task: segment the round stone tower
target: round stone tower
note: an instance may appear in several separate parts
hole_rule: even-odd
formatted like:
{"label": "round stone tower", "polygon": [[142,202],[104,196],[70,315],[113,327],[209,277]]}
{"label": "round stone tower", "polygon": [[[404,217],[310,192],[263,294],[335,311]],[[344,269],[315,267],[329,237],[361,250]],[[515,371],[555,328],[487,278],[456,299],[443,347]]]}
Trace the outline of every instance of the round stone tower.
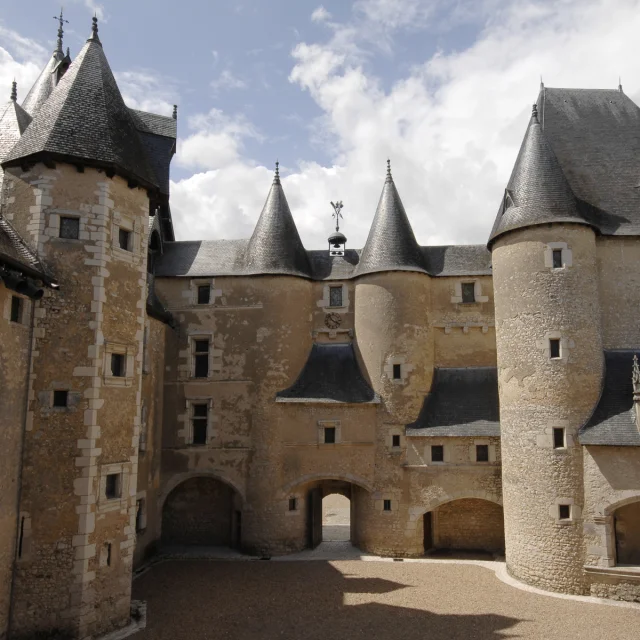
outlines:
{"label": "round stone tower", "polygon": [[514,577],[544,589],[573,593],[584,593],[584,552],[582,526],[583,486],[582,453],[576,434],[592,412],[600,392],[603,363],[597,281],[595,233],[580,214],[579,207],[555,155],[539,123],[536,105],[489,241],[492,253],[499,384],[504,506],[507,568]]}

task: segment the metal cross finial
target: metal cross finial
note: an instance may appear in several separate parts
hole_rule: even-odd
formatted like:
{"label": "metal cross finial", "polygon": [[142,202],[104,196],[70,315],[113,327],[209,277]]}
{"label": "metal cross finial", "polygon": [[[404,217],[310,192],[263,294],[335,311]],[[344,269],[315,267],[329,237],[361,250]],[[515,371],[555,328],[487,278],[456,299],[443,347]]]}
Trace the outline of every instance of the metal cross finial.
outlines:
{"label": "metal cross finial", "polygon": [[343,217],[340,211],[343,209],[343,205],[342,201],[336,201],[335,204],[332,200],[330,203],[333,209],[332,217],[335,218],[336,224],[336,232],[339,232],[339,222]]}
{"label": "metal cross finial", "polygon": [[532,107],[532,117],[534,117],[537,119],[538,116],[537,105],[535,102]]}
{"label": "metal cross finial", "polygon": [[59,22],[59,25],[57,37],[57,51],[61,53],[63,52],[62,48],[63,34],[63,23],[69,23],[69,21],[63,18],[63,9],[61,6],[60,16],[54,16],[53,18]]}
{"label": "metal cross finial", "polygon": [[172,116],[174,120],[177,120],[178,109],[178,105],[173,104],[173,111]]}
{"label": "metal cross finial", "polygon": [[12,83],[12,87],[10,99],[14,102],[18,101],[17,100],[17,83],[14,78]]}
{"label": "metal cross finial", "polygon": [[93,15],[92,22],[92,31],[93,37],[98,37],[98,22],[97,13]]}

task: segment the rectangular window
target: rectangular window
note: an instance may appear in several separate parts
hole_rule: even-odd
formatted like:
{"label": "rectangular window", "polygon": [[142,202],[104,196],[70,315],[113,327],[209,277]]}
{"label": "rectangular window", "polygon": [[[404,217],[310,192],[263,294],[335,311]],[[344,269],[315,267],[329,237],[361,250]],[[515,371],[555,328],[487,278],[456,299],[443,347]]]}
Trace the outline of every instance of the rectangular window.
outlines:
{"label": "rectangular window", "polygon": [[23,302],[22,299],[16,296],[12,296],[11,302],[10,319],[11,322],[20,323],[22,314],[22,306]]}
{"label": "rectangular window", "polygon": [[566,447],[565,440],[565,428],[553,428],[553,438],[554,448],[558,449]]}
{"label": "rectangular window", "polygon": [[400,435],[392,435],[392,447],[396,448],[399,447],[400,447]]}
{"label": "rectangular window", "polygon": [[489,462],[489,445],[476,445],[476,462]]}
{"label": "rectangular window", "polygon": [[210,294],[211,290],[210,285],[199,285],[197,289],[197,303],[201,305],[210,304]]}
{"label": "rectangular window", "polygon": [[443,445],[435,445],[431,447],[431,462],[444,462],[444,449]]}
{"label": "rectangular window", "polygon": [[198,339],[194,341],[194,378],[207,378],[209,374],[209,351],[210,343],[208,339]]}
{"label": "rectangular window", "polygon": [[559,512],[558,510],[560,520],[569,520],[571,517],[571,505],[562,504],[558,506]]}
{"label": "rectangular window", "polygon": [[54,390],[53,395],[53,407],[68,407],[68,390]]}
{"label": "rectangular window", "polygon": [[193,435],[192,444],[197,445],[205,445],[207,442],[208,420],[208,403],[192,404],[192,419]]}
{"label": "rectangular window", "polygon": [[558,269],[563,267],[562,258],[562,249],[552,249],[552,260],[553,268]]}
{"label": "rectangular window", "polygon": [[393,379],[398,380],[402,378],[401,371],[401,364],[393,364]]}
{"label": "rectangular window", "polygon": [[111,566],[112,549],[112,547],[111,543],[105,543],[105,548],[106,564],[107,566]]}
{"label": "rectangular window", "polygon": [[329,286],[330,300],[330,307],[343,307],[343,286]]}
{"label": "rectangular window", "polygon": [[59,237],[67,239],[79,239],[79,218],[69,217],[60,217],[60,222]]}
{"label": "rectangular window", "polygon": [[117,377],[125,377],[126,373],[126,358],[125,354],[115,353],[111,353],[111,370],[112,376]]}
{"label": "rectangular window", "polygon": [[119,243],[119,247],[124,250],[128,251],[132,251],[131,240],[131,235],[132,237],[131,231],[121,228],[120,227],[118,233]]}
{"label": "rectangular window", "polygon": [[336,431],[335,427],[325,427],[324,430],[324,443],[330,444],[331,443],[335,443]]}
{"label": "rectangular window", "polygon": [[461,287],[462,293],[462,303],[475,303],[475,283],[471,282],[469,283],[462,283]]}
{"label": "rectangular window", "polygon": [[107,499],[115,499],[121,497],[121,474],[117,473],[115,474],[108,474],[106,477],[105,491],[105,495]]}
{"label": "rectangular window", "polygon": [[549,343],[550,345],[550,357],[553,359],[560,359],[560,339],[550,339]]}
{"label": "rectangular window", "polygon": [[294,497],[290,498],[289,499],[289,511],[296,511],[297,509],[297,499]]}
{"label": "rectangular window", "polygon": [[391,511],[391,500],[389,499],[385,499],[383,502],[383,507],[384,511]]}

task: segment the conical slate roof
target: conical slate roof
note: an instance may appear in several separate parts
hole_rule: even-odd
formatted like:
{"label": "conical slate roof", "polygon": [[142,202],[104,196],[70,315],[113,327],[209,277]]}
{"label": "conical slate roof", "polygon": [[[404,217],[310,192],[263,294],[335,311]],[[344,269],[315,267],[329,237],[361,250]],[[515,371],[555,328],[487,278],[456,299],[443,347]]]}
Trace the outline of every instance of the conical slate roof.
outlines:
{"label": "conical slate roof", "polygon": [[70,63],[70,59],[66,58],[61,50],[55,50],[51,57],[24,100],[22,106],[30,115],[34,116],[51,94],[57,83],[58,75],[57,70],[60,64],[66,63]]}
{"label": "conical slate roof", "polygon": [[0,161],[13,148],[32,120],[31,116],[16,102],[16,84],[14,81],[10,100],[0,108]]}
{"label": "conical slate roof", "polygon": [[157,187],[157,179],[149,165],[147,157],[129,110],[125,105],[97,35],[97,22],[94,18],[94,29],[92,35],[44,104],[35,115],[33,121],[19,141],[5,159],[4,164],[15,164],[20,160],[49,155],[68,161],[77,161],[111,170],[146,186]]}
{"label": "conical slate roof", "polygon": [[403,205],[395,185],[388,165],[386,179],[371,228],[357,268],[358,275],[365,273],[395,270],[418,271],[426,272],[420,248],[416,240]]}
{"label": "conical slate roof", "polygon": [[249,273],[276,274],[286,274],[310,277],[311,271],[307,254],[300,238],[282,187],[280,181],[277,164],[273,182],[259,219],[246,249],[244,260],[245,269]]}
{"label": "conical slate roof", "polygon": [[577,201],[539,122],[536,105],[533,106],[532,116],[489,239],[489,245],[499,236],[508,231],[525,227],[553,222],[574,222],[588,224],[580,214]]}

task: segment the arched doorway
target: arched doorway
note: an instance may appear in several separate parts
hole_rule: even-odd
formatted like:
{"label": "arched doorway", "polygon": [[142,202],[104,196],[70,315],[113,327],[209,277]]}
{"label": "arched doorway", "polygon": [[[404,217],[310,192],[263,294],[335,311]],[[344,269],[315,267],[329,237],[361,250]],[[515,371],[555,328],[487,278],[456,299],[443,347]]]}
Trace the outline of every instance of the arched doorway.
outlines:
{"label": "arched doorway", "polygon": [[350,541],[351,535],[350,527],[351,511],[351,502],[349,498],[339,493],[332,493],[324,496],[322,502],[322,540],[328,542],[345,542]]}
{"label": "arched doorway", "polygon": [[636,566],[640,565],[640,501],[620,506],[613,514],[614,522],[616,561],[616,565],[632,565]]}
{"label": "arched doorway", "polygon": [[465,498],[447,502],[423,515],[424,548],[425,554],[436,554],[443,551],[466,552],[484,552],[494,554],[504,554],[504,519],[502,506],[496,503],[476,498]]}
{"label": "arched doorway", "polygon": [[188,479],[177,485],[169,494],[164,503],[162,513],[162,545],[167,546],[198,545],[196,546],[222,546],[239,547],[241,543],[241,498],[231,486],[216,478],[205,476],[196,476]]}
{"label": "arched doorway", "polygon": [[306,526],[307,548],[316,548],[321,542],[336,543],[356,542],[353,520],[355,492],[352,483],[340,480],[329,479],[312,482],[306,488]]}

